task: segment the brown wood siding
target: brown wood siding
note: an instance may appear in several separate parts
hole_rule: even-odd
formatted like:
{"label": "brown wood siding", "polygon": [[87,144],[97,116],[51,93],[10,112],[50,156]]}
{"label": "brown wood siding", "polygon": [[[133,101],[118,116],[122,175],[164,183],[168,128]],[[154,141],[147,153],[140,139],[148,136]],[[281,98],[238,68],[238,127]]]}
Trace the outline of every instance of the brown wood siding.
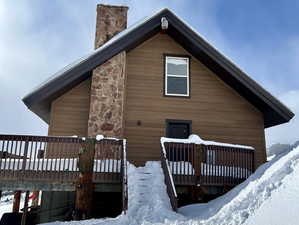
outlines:
{"label": "brown wood siding", "polygon": [[[263,114],[210,71],[206,67],[193,57],[191,59],[191,64],[190,68],[191,76],[191,98],[167,97],[163,97],[164,72],[163,57],[163,53],[191,55],[166,34],[159,34],[127,53],[127,78],[125,112],[125,130],[124,134],[128,141],[128,157],[130,161],[136,164],[141,164],[145,161],[152,160],[159,160],[160,155],[160,137],[165,135],[165,119],[192,120],[192,133],[198,134],[204,139],[230,143],[249,145],[256,148],[256,164],[258,165],[266,161]],[[141,125],[137,126],[137,121],[141,121]]]}
{"label": "brown wood siding", "polygon": [[51,107],[51,115],[49,129],[48,134],[52,136],[71,136],[75,135],[80,136],[87,136],[87,131],[88,119],[90,103],[90,79],[88,79],[69,91],[52,102]]}

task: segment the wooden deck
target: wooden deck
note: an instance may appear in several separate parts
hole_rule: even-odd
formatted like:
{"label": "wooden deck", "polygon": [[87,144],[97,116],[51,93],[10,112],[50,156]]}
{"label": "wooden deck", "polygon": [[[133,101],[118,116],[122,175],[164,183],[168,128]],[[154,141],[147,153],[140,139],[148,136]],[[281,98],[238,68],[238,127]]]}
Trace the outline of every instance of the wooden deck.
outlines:
{"label": "wooden deck", "polygon": [[[78,163],[78,157],[81,152],[86,150],[85,145],[85,139],[74,137],[59,137],[37,136],[7,135],[0,135],[0,190],[33,190],[56,191],[74,191],[79,176]],[[109,139],[104,139],[97,141],[95,139],[95,147],[93,171],[93,180],[95,187],[95,191],[112,190],[117,190],[121,191],[123,183],[126,164],[126,160],[123,145],[123,140]]]}

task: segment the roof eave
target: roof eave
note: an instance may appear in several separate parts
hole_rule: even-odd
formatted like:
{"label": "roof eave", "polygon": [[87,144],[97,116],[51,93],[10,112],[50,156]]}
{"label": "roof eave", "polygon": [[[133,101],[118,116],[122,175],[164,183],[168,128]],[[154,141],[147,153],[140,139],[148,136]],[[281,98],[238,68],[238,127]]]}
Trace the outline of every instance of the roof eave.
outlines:
{"label": "roof eave", "polygon": [[[163,9],[144,24],[131,31],[117,40],[108,47],[103,49],[99,52],[65,73],[28,95],[24,97],[23,101],[29,109],[41,117],[44,121],[49,122],[49,116],[50,102],[69,89],[91,76],[91,71],[115,55],[122,51],[128,51],[134,48],[147,39],[160,31],[160,21],[161,17],[166,17],[169,22],[168,34],[181,44],[184,48],[201,61],[210,69],[214,72],[229,85],[230,85],[238,92],[243,92],[244,97],[264,113],[264,124],[265,128],[288,122],[294,115],[294,113],[254,81],[245,73],[242,71],[228,59],[221,54],[212,46],[189,27],[184,22],[168,9]],[[222,72],[213,71],[217,66]],[[213,61],[214,68],[208,64]]]}

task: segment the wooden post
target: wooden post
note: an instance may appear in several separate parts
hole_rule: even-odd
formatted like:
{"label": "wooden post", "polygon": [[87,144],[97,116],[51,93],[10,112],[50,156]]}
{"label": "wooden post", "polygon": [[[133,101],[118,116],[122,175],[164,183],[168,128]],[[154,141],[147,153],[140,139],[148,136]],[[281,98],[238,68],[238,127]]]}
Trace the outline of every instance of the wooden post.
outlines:
{"label": "wooden post", "polygon": [[22,167],[22,171],[25,172],[26,168],[27,159],[28,149],[29,144],[28,140],[26,140],[24,150],[23,160]]}
{"label": "wooden post", "polygon": [[14,196],[13,205],[12,212],[19,212],[20,207],[21,191],[16,191],[14,192]]}
{"label": "wooden post", "polygon": [[197,181],[199,181],[200,180],[201,170],[202,156],[201,158],[202,152],[202,145],[200,145],[196,144],[195,147],[195,151],[194,155],[195,159],[194,158],[195,163],[194,167],[195,173],[196,178],[197,176]]}
{"label": "wooden post", "polygon": [[[37,207],[39,203],[39,199],[40,191],[38,190],[34,190],[33,193],[34,199],[32,201],[32,205],[33,207]],[[37,155],[37,159],[43,159],[44,157],[44,150],[40,149],[39,148]]]}
{"label": "wooden post", "polygon": [[26,222],[28,209],[29,193],[29,191],[26,191],[24,206],[24,210],[22,215],[21,224],[22,225],[26,225]]}
{"label": "wooden post", "polygon": [[87,219],[91,217],[93,198],[94,187],[92,179],[93,175],[94,156],[95,152],[95,139],[88,138],[82,145],[79,154],[78,169],[79,167],[79,176],[76,187],[76,192],[75,219]]}

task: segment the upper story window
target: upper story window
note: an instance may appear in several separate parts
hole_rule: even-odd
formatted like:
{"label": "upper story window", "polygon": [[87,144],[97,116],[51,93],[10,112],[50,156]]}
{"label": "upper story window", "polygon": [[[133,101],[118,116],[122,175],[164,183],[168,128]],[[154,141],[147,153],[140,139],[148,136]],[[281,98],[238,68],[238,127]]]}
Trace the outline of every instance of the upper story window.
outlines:
{"label": "upper story window", "polygon": [[180,57],[166,56],[165,59],[165,87],[164,94],[167,96],[180,96],[187,97],[190,95],[189,80],[189,58],[187,57]]}

